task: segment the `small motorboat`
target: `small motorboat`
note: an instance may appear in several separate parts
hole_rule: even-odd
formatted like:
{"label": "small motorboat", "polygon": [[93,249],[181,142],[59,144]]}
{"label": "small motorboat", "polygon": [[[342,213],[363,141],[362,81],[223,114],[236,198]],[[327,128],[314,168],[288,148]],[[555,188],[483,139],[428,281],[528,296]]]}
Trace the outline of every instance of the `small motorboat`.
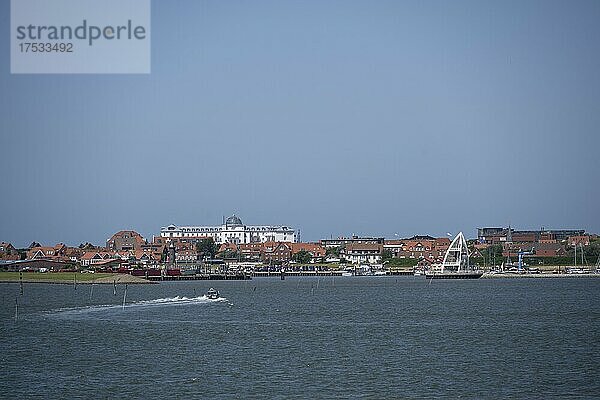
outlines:
{"label": "small motorboat", "polygon": [[209,299],[217,299],[221,296],[220,295],[219,291],[215,290],[214,288],[210,288],[207,292],[206,297]]}

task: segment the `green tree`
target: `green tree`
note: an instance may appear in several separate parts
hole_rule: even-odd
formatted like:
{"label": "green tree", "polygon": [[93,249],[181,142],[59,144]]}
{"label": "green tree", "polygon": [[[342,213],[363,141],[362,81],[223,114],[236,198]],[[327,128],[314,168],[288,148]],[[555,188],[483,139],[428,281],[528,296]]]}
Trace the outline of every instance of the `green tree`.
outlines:
{"label": "green tree", "polygon": [[330,247],[326,249],[326,256],[328,256],[339,257],[340,253],[340,247]]}
{"label": "green tree", "polygon": [[214,258],[214,257],[218,250],[217,246],[212,238],[205,238],[196,243],[196,247],[197,251],[205,257],[210,258]]}
{"label": "green tree", "polygon": [[382,260],[386,261],[387,260],[391,260],[393,258],[393,254],[391,250],[387,249],[385,251],[384,249],[382,256]]}
{"label": "green tree", "polygon": [[219,256],[220,258],[227,259],[237,259],[238,257],[238,252],[230,249],[226,249],[226,250],[220,253]]}
{"label": "green tree", "polygon": [[303,249],[299,251],[292,256],[292,259],[297,262],[303,264],[305,264],[309,263],[312,258],[311,254],[307,251]]}
{"label": "green tree", "polygon": [[493,262],[495,259],[497,264],[498,263],[503,259],[502,252],[503,254],[503,246],[499,244],[497,245],[493,245],[489,246],[481,251],[481,255],[489,262]]}

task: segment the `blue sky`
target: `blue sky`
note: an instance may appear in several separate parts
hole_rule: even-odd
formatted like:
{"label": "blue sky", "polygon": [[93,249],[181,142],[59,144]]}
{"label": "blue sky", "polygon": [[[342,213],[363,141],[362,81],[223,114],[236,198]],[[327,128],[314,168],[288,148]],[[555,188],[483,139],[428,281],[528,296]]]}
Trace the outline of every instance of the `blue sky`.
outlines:
{"label": "blue sky", "polygon": [[1,2],[0,116],[2,189],[0,197],[0,239],[22,247],[32,242],[77,244],[88,241],[100,244],[119,229],[134,229],[149,238],[168,224],[218,224],[222,215],[238,214],[246,224],[286,224],[300,229],[303,241],[350,234],[400,236],[464,231],[473,238],[477,226],[514,226],[518,228],[580,228],[599,233],[600,160],[600,3],[596,1],[424,1],[153,1],[152,6],[152,73],[148,75],[11,75],[9,57],[9,1]]}

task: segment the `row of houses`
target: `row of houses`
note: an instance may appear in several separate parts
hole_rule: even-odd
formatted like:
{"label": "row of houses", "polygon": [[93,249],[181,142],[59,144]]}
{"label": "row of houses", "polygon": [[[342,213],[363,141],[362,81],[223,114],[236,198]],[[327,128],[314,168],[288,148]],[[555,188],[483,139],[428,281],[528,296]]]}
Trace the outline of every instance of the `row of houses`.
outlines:
{"label": "row of houses", "polygon": [[[388,257],[419,259],[426,259],[432,262],[440,261],[450,243],[449,238],[435,238],[428,236],[417,236],[402,240],[386,240],[382,238],[355,237],[349,238],[326,239],[316,243],[284,242],[269,242],[240,244],[224,243],[218,249],[217,254],[222,258],[243,261],[259,262],[276,265],[287,264],[294,261],[295,255],[304,253],[303,259],[311,263],[334,261],[356,264],[376,264],[381,263],[386,252]],[[91,245],[80,247],[69,247],[61,243],[54,246],[34,246],[27,250],[26,260],[45,260],[66,263],[76,263],[85,268],[93,267],[98,268],[115,265],[117,263],[142,266],[155,266],[163,263],[170,264],[187,264],[200,262],[206,255],[198,251],[196,243],[183,240],[166,240],[161,237],[154,238],[153,243],[148,243],[136,231],[119,231],[107,241],[106,247],[95,247]]]}
{"label": "row of houses", "polygon": [[158,266],[164,258],[164,246],[146,242],[141,235],[134,231],[120,231],[111,236],[105,247],[95,246],[88,243],[75,247],[59,243],[53,246],[43,246],[38,243],[34,242],[26,249],[20,251],[16,249],[9,243],[1,242],[0,247],[0,263],[7,266],[14,264],[22,268],[30,266],[58,269],[67,269],[77,267],[103,269],[113,269],[125,266]]}
{"label": "row of houses", "polygon": [[[291,264],[302,253],[303,262],[317,263],[324,262],[342,262],[356,264],[380,264],[386,258],[416,259],[425,264],[441,263],[451,240],[445,236],[440,238],[420,235],[405,239],[388,240],[382,237],[345,237],[326,239],[313,243],[274,241],[243,243],[223,243],[216,249],[216,255],[221,258],[238,261],[260,262],[271,265]],[[156,267],[160,265],[193,264],[215,254],[204,254],[197,249],[199,239],[191,240],[187,237],[175,238],[159,236],[148,242],[137,231],[123,230],[112,235],[102,247],[86,244],[74,248],[61,243],[51,246],[44,246],[34,242],[26,250],[18,250],[8,242],[0,242],[0,264],[21,261],[43,261],[61,266],[74,265],[86,268],[113,268],[120,266]],[[533,250],[535,257],[561,257],[567,254],[567,246],[588,246],[592,237],[580,230],[564,231],[516,231],[510,228],[480,228],[478,240],[473,243],[475,255],[486,247],[501,244],[505,258],[517,254],[519,250]]]}
{"label": "row of houses", "polygon": [[515,256],[522,251],[527,252],[526,257],[563,257],[567,256],[568,248],[576,247],[579,248],[588,246],[598,236],[587,234],[582,229],[560,230],[553,230],[542,228],[539,230],[516,230],[510,227],[506,228],[478,228],[478,237],[477,242],[474,247],[478,250],[484,249],[490,246],[502,246],[502,255],[508,258]]}
{"label": "row of houses", "polygon": [[258,243],[238,244],[228,243],[222,244],[219,248],[219,253],[224,257],[236,258],[239,260],[261,262],[268,264],[286,264],[293,261],[295,254],[304,253],[309,257],[309,262],[314,263],[326,261],[326,249],[318,243],[280,242],[270,242]]}
{"label": "row of houses", "polygon": [[295,254],[303,251],[309,254],[312,262],[339,261],[354,264],[377,264],[382,263],[384,257],[420,259],[427,259],[433,262],[440,262],[450,244],[449,238],[435,238],[428,236],[415,236],[409,239],[397,240],[386,240],[382,238],[369,238],[355,236],[350,238],[325,239],[317,243],[297,243],[275,242],[257,243],[236,245],[232,244],[224,244],[219,248],[220,252],[228,251],[241,259],[248,261],[260,261],[264,263],[279,264],[292,262]]}

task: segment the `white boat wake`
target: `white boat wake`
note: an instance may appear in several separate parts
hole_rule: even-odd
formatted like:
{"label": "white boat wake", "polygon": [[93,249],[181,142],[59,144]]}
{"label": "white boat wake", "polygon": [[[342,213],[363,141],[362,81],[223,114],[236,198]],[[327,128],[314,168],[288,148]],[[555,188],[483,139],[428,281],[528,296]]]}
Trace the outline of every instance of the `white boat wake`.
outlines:
{"label": "white boat wake", "polygon": [[194,297],[179,296],[146,300],[135,301],[130,303],[122,304],[115,304],[93,305],[79,307],[61,308],[48,311],[47,314],[76,314],[114,310],[124,309],[156,307],[161,306],[176,306],[181,305],[204,304],[228,302],[227,298],[222,297],[215,299],[210,299],[205,295]]}
{"label": "white boat wake", "polygon": [[222,297],[215,299],[210,299],[205,295],[201,296],[188,298],[184,296],[177,296],[170,298],[162,298],[151,300],[146,300],[142,301],[134,302],[130,304],[126,304],[125,307],[132,306],[158,305],[181,304],[209,303],[222,302],[227,301],[227,298]]}

